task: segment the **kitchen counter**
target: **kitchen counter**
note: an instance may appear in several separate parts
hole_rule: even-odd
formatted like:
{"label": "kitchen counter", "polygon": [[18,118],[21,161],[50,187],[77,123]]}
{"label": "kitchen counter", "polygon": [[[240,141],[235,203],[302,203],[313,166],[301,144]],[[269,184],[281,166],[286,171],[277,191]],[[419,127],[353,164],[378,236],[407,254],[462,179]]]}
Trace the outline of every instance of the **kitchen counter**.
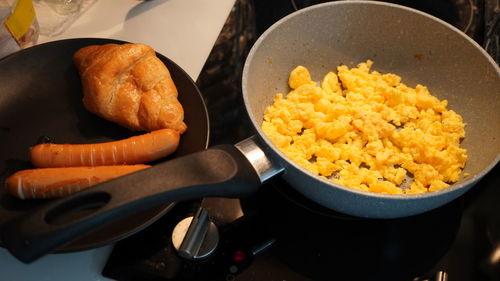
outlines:
{"label": "kitchen counter", "polygon": [[[236,0],[151,0],[147,1],[131,0],[109,0],[103,1],[93,0],[86,11],[67,29],[61,33],[54,36],[40,36],[39,43],[69,38],[92,37],[112,38],[132,42],[148,44],[158,52],[171,59],[179,65],[195,80],[198,76]],[[46,19],[40,18],[39,21],[42,25]]]}
{"label": "kitchen counter", "polygon": [[[210,52],[236,0],[154,0],[148,1],[126,0],[94,1],[73,23],[61,33],[54,36],[41,35],[37,43],[42,43],[61,39],[85,37],[97,37],[118,39],[131,42],[138,42],[150,45],[158,52],[168,57],[179,65],[190,75],[193,80],[197,79]],[[50,254],[30,264],[21,263],[13,257],[4,248],[0,249],[0,280],[11,281],[47,281],[52,280],[91,281],[107,281],[112,279],[102,277],[101,272],[112,250],[113,244],[99,248],[80,252],[61,254]],[[41,17],[40,24],[44,23]]]}

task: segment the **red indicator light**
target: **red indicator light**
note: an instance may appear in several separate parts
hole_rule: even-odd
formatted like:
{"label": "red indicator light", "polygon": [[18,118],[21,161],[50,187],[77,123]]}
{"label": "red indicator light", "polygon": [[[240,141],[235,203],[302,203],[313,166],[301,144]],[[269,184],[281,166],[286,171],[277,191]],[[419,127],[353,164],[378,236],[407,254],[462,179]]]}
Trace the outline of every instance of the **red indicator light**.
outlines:
{"label": "red indicator light", "polygon": [[233,254],[233,260],[235,263],[239,263],[243,262],[246,258],[246,256],[245,252],[244,252],[240,250],[236,250]]}

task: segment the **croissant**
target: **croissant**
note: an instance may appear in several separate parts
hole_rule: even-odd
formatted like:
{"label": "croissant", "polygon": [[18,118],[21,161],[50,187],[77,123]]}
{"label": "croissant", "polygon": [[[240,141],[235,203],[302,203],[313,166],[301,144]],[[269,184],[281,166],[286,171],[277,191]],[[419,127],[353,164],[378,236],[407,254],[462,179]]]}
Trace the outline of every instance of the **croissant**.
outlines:
{"label": "croissant", "polygon": [[181,134],[188,128],[183,120],[184,116],[183,108],[177,98],[178,93],[169,71],[150,46],[139,44],[128,44],[116,44],[94,45],[81,48],[74,54],[73,59],[81,78],[83,90],[83,104],[87,110],[103,118],[117,123],[132,130],[141,131],[151,131],[166,128],[175,129]]}

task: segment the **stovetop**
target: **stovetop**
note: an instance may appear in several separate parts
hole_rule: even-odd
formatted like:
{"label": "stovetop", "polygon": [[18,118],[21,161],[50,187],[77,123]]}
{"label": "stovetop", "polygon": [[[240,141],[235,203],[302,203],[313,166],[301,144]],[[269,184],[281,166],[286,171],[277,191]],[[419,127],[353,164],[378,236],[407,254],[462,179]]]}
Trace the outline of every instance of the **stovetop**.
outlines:
{"label": "stovetop", "polygon": [[[375,220],[351,217],[328,210],[296,194],[294,190],[278,178],[263,186],[258,193],[251,197],[239,199],[209,198],[179,203],[172,211],[143,231],[117,243],[103,272],[104,276],[123,281],[174,280],[238,280],[242,281],[265,280],[284,280],[291,281],[314,280],[396,280],[400,281],[435,280],[435,274],[446,273],[449,281],[490,280],[500,280],[500,206],[496,201],[500,196],[499,167],[497,167],[466,195],[440,208],[421,215],[401,219]],[[186,217],[195,215],[200,208],[207,210],[212,221],[218,227],[219,243],[214,253],[205,259],[194,261],[180,257],[172,242],[172,233],[177,224]]]}
{"label": "stovetop", "polygon": [[[394,280],[403,281],[438,280],[461,281],[500,280],[500,205],[495,201],[500,198],[499,169],[498,164],[481,182],[465,195],[442,207],[424,214],[401,219],[373,220],[351,217],[325,209],[298,194],[279,177],[263,185],[257,194],[241,199],[207,198],[179,203],[163,217],[142,231],[117,243],[103,271],[104,276],[120,281],[217,280],[254,281],[283,280],[292,281],[315,280]],[[252,1],[238,0],[198,81],[207,105],[211,121],[211,145],[222,143],[234,143],[251,135],[251,128],[242,105],[239,83],[242,62],[253,40],[274,21],[295,10],[324,1]],[[420,9],[440,17],[455,25],[488,49],[494,58],[498,59],[498,19],[494,20],[494,14],[485,10],[491,1],[462,0],[452,1],[390,1]],[[204,228],[213,237],[198,248],[207,255],[193,255],[188,249],[191,245],[179,244],[177,237],[172,241],[172,235],[182,228],[182,221],[189,217],[200,219],[206,213],[211,221],[188,233],[197,235],[196,231]],[[253,30],[248,23],[255,21]]]}

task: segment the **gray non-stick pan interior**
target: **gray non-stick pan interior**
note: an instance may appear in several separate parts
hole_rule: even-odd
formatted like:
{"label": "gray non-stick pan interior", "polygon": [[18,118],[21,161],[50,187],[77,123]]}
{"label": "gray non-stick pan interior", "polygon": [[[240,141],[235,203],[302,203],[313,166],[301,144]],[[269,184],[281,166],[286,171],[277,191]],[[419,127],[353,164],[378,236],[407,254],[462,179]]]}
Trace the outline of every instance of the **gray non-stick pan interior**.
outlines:
{"label": "gray non-stick pan interior", "polygon": [[[245,101],[251,119],[258,132],[262,135],[260,127],[266,105],[272,104],[275,92],[287,93],[289,89],[287,84],[290,71],[299,64],[305,66],[310,70],[313,80],[320,81],[328,71],[335,71],[338,64],[346,64],[351,67],[370,58],[374,63],[372,69],[383,73],[390,72],[402,76],[402,82],[412,87],[419,83],[427,86],[433,95],[449,101],[449,108],[462,115],[466,124],[466,136],[462,144],[468,151],[469,158],[466,165],[465,171],[473,175],[479,175],[498,161],[500,149],[500,94],[500,79],[499,68],[481,47],[457,29],[441,20],[415,10],[391,4],[376,2],[339,1],[314,6],[282,19],[261,36],[250,53],[245,67],[243,85]],[[271,146],[269,140],[263,139]]]}

